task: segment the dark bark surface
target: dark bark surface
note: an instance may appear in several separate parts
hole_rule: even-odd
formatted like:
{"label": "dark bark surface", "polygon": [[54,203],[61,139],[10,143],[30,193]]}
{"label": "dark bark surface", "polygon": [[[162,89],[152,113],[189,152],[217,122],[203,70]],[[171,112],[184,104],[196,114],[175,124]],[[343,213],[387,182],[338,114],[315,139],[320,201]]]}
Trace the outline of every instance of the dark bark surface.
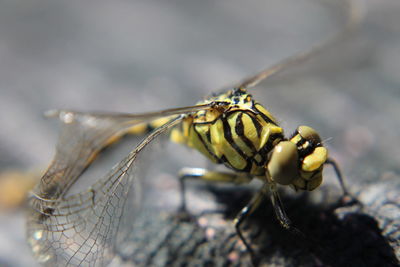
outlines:
{"label": "dark bark surface", "polygon": [[[243,231],[253,247],[260,266],[398,266],[399,248],[399,200],[396,194],[399,184],[394,178],[383,183],[373,184],[356,194],[362,204],[341,205],[338,201],[341,195],[328,193],[336,188],[325,187],[315,196],[304,194],[294,194],[290,191],[283,192],[283,200],[287,212],[294,224],[305,236],[297,235],[282,228],[274,217],[274,212],[269,201],[265,201],[243,226]],[[118,265],[121,261],[139,266],[251,266],[250,255],[238,239],[233,224],[233,219],[254,192],[250,189],[224,188],[218,187],[211,190],[224,211],[216,211],[187,218],[176,212],[145,212],[138,221],[133,235],[121,250]],[[200,193],[204,188],[193,192]]]}

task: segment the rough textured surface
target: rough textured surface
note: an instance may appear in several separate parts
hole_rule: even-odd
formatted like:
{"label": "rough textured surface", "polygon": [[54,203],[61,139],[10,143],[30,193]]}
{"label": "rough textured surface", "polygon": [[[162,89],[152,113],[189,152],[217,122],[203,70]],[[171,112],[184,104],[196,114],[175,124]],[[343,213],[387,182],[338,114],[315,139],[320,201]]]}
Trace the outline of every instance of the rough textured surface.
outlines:
{"label": "rough textured surface", "polygon": [[[333,9],[312,0],[296,1],[256,0],[246,1],[246,7],[239,1],[97,1],[95,5],[78,1],[33,0],[28,1],[5,1],[0,2],[0,122],[0,171],[15,169],[21,170],[44,169],[51,159],[58,126],[41,118],[42,112],[50,108],[71,108],[83,110],[105,110],[137,112],[192,104],[217,88],[238,80],[318,41],[341,25]],[[399,228],[400,213],[399,182],[400,150],[398,144],[399,131],[400,59],[399,3],[395,1],[372,1],[365,1],[368,11],[366,21],[356,35],[345,43],[330,50],[312,63],[298,67],[290,73],[260,86],[253,93],[278,118],[289,134],[298,124],[305,124],[317,129],[326,140],[331,153],[340,163],[350,189],[364,205],[336,209],[332,208],[339,195],[333,172],[327,168],[324,188],[308,195],[300,195],[285,191],[284,202],[288,213],[298,228],[320,245],[311,245],[282,230],[275,220],[269,203],[253,217],[247,226],[254,245],[262,256],[262,263],[278,266],[396,266],[400,257]],[[146,224],[146,232],[132,237],[136,242],[126,243],[114,265],[128,265],[149,263],[159,267],[163,264],[197,266],[204,264],[226,266],[247,265],[249,258],[237,241],[231,221],[235,214],[250,196],[253,189],[219,188],[209,191],[195,184],[187,195],[194,215],[206,208],[223,208],[223,215],[209,215],[197,219],[201,227],[194,223],[177,221],[173,209],[142,218],[137,224]],[[180,167],[202,165],[203,161],[199,155],[174,146],[164,149],[169,158],[152,165],[154,179],[152,188],[164,206],[173,207],[178,203],[177,186],[174,176]],[[19,209],[0,213],[0,266],[31,266],[35,264],[24,239],[23,212]],[[147,224],[153,224],[155,230],[147,230]]]}
{"label": "rough textured surface", "polygon": [[[385,206],[377,203],[361,208],[357,205],[342,207],[334,200],[337,196],[328,196],[330,188],[323,188],[318,197],[311,198],[305,194],[296,196],[285,193],[283,199],[288,213],[296,226],[305,236],[297,236],[282,229],[274,217],[274,213],[268,200],[251,218],[243,227],[245,233],[257,255],[261,266],[398,266],[398,227],[392,213],[384,213]],[[250,256],[236,236],[232,221],[234,217],[251,195],[251,190],[238,190],[214,188],[212,192],[216,195],[217,201],[223,207],[230,207],[224,212],[212,213],[194,217],[189,221],[180,219],[178,213],[154,213],[141,216],[132,238],[124,245],[119,257],[113,266],[119,266],[122,262],[136,266],[250,266]],[[195,191],[200,194],[204,188]],[[323,196],[323,202],[318,198]]]}

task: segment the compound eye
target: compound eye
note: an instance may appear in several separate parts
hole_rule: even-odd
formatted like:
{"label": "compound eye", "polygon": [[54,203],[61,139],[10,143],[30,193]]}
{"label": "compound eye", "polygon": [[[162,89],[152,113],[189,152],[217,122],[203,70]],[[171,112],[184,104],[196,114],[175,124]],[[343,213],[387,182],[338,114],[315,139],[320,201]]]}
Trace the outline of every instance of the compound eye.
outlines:
{"label": "compound eye", "polygon": [[318,133],[312,128],[308,126],[299,126],[297,130],[301,137],[305,139],[306,140],[310,141],[314,144],[317,144],[321,143],[321,139]]}
{"label": "compound eye", "polygon": [[297,146],[293,143],[289,141],[282,141],[275,147],[272,153],[270,160],[268,164],[268,170],[271,177],[274,181],[280,184],[285,185],[291,184],[293,180],[298,177],[298,157]]}

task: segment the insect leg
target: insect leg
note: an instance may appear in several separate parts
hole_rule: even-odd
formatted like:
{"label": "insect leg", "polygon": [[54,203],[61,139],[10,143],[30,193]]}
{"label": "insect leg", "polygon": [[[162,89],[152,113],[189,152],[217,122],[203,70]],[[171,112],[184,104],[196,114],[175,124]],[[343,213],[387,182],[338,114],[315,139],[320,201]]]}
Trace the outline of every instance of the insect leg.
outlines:
{"label": "insect leg", "polygon": [[237,234],[244,244],[251,255],[253,265],[256,266],[258,265],[257,258],[253,250],[250,245],[246,240],[243,235],[241,231],[240,226],[248,216],[254,212],[259,206],[262,202],[268,193],[270,193],[271,199],[276,216],[278,220],[283,227],[296,235],[300,235],[304,238],[305,237],[297,228],[293,227],[290,220],[285,212],[277,190],[275,182],[271,181],[268,181],[246,206],[242,209],[235,219],[234,221]]}
{"label": "insect leg", "polygon": [[248,175],[244,174],[232,173],[226,172],[212,171],[202,168],[183,168],[179,173],[180,190],[181,198],[181,204],[180,211],[186,211],[186,202],[185,193],[186,189],[185,182],[188,179],[201,179],[207,181],[214,182],[237,183],[235,184],[247,183],[251,181],[252,177]]}
{"label": "insect leg", "polygon": [[290,231],[290,232],[303,238],[304,239],[306,239],[305,235],[299,230],[295,227],[293,226],[291,221],[287,215],[284,209],[284,207],[278,192],[276,184],[271,178],[268,172],[266,173],[267,181],[267,182],[265,186],[268,191],[270,192],[270,196],[271,200],[275,213],[276,217],[279,222],[285,229]]}
{"label": "insect leg", "polygon": [[344,179],[341,172],[339,167],[335,160],[331,159],[333,158],[328,158],[325,164],[328,164],[332,166],[335,172],[341,188],[343,192],[342,202],[346,204],[346,205],[350,205],[356,203],[361,204],[353,195],[349,193],[345,184]]}
{"label": "insect leg", "polygon": [[344,180],[339,167],[335,160],[331,159],[333,158],[328,158],[325,163],[326,164],[328,164],[332,166],[336,174],[337,178],[338,179],[343,192],[343,195],[349,195],[348,191],[344,182]]}
{"label": "insect leg", "polygon": [[252,199],[239,213],[234,220],[235,228],[238,235],[241,240],[250,254],[253,262],[253,265],[256,266],[255,259],[255,254],[249,243],[246,240],[241,231],[240,227],[241,225],[248,216],[256,210],[265,197],[266,193],[265,189],[265,185]]}

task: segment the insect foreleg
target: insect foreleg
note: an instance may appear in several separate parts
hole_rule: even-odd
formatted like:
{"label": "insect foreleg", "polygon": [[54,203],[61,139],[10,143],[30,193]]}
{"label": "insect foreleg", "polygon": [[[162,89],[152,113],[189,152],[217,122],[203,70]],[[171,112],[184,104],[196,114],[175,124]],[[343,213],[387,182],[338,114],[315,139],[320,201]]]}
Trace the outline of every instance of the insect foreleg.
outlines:
{"label": "insect foreleg", "polygon": [[325,164],[328,164],[332,166],[336,174],[338,180],[340,184],[340,186],[343,192],[344,197],[345,196],[349,195],[347,188],[344,182],[344,180],[339,167],[335,160],[331,159],[333,158],[328,158]]}
{"label": "insect foreleg", "polygon": [[303,238],[305,238],[305,236],[302,232],[292,225],[292,223],[288,216],[287,216],[282,202],[278,192],[276,184],[271,178],[268,172],[266,174],[267,178],[267,182],[265,185],[262,190],[267,191],[269,191],[272,205],[277,219],[281,225],[292,233],[302,237]]}
{"label": "insect foreleg", "polygon": [[342,202],[346,205],[351,205],[356,203],[361,205],[361,202],[360,202],[348,191],[341,172],[339,167],[335,160],[331,159],[333,158],[328,158],[325,164],[328,164],[332,166],[335,172],[341,188],[343,192]]}

